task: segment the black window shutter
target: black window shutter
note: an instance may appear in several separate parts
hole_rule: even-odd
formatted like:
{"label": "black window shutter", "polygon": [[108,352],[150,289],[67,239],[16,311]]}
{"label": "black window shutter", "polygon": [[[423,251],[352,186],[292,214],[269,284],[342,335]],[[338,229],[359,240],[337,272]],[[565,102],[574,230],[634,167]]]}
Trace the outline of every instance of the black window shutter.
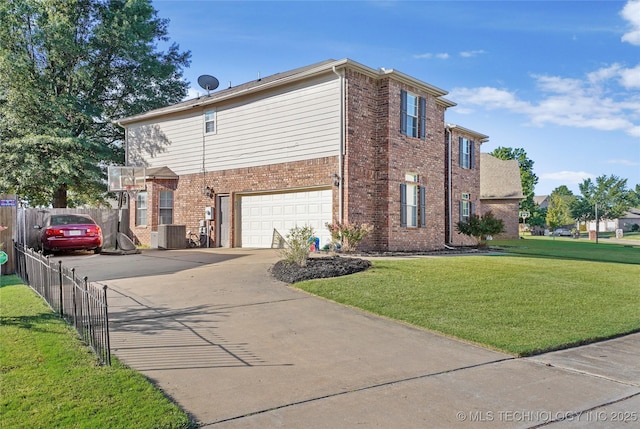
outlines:
{"label": "black window shutter", "polygon": [[461,222],[464,222],[465,220],[463,214],[463,201],[459,201],[459,218]]}
{"label": "black window shutter", "polygon": [[472,202],[470,204],[470,215],[475,215],[475,204],[476,203]]}
{"label": "black window shutter", "polygon": [[406,108],[407,100],[407,92],[403,90],[401,90],[401,114],[400,123],[401,133],[406,135],[407,133],[407,112]]}
{"label": "black window shutter", "polygon": [[401,226],[405,227],[407,226],[406,219],[407,210],[406,197],[406,184],[402,183],[401,185],[400,183],[400,206]]}
{"label": "black window shutter", "polygon": [[419,121],[420,125],[419,136],[422,140],[426,140],[426,99],[422,97],[420,97],[419,106],[419,114],[420,118]]}
{"label": "black window shutter", "polygon": [[472,141],[470,143],[470,164],[469,168],[472,169],[474,169],[475,159],[475,143],[476,142]]}
{"label": "black window shutter", "polygon": [[462,137],[459,137],[459,166],[462,167],[464,166],[464,150],[463,145],[464,141]]}
{"label": "black window shutter", "polygon": [[426,227],[426,189],[423,185],[419,189],[419,194],[420,202],[419,200],[420,208],[420,226],[422,227]]}

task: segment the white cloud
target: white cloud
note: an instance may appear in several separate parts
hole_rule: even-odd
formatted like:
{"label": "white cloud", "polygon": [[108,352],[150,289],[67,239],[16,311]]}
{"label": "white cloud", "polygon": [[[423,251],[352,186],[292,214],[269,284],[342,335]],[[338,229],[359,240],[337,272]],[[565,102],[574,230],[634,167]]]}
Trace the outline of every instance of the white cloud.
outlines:
{"label": "white cloud", "polygon": [[458,103],[462,110],[467,110],[474,106],[491,110],[502,109],[527,116],[531,125],[542,126],[549,124],[579,128],[589,128],[607,131],[620,130],[632,136],[640,136],[640,95],[632,90],[640,86],[640,65],[630,69],[616,64],[589,73],[582,79],[543,75],[532,75],[538,90],[537,100],[526,100],[519,98],[516,92],[505,89],[489,87],[467,88],[456,88],[449,93],[449,98]]}
{"label": "white cloud", "polygon": [[468,51],[460,52],[460,56],[466,58],[479,56],[478,55],[484,54],[487,52],[483,50],[471,50],[473,51]]}
{"label": "white cloud", "polygon": [[630,89],[640,89],[640,64],[634,68],[628,69],[622,69],[620,72],[621,83],[625,88]]}
{"label": "white cloud", "polygon": [[414,54],[413,57],[415,59],[429,59],[434,58],[443,59],[447,59],[451,56],[447,53],[424,53],[420,54]]}
{"label": "white cloud", "polygon": [[640,0],[629,0],[621,12],[621,16],[629,22],[631,28],[628,32],[623,35],[621,40],[629,43],[635,45],[640,45]]}
{"label": "white cloud", "polygon": [[189,87],[188,92],[184,100],[186,100],[196,98],[202,95],[203,95],[203,90],[198,90],[194,88],[190,88]]}
{"label": "white cloud", "polygon": [[640,162],[633,161],[625,159],[612,159],[605,162],[609,164],[614,164],[632,167],[639,166],[640,166]]}
{"label": "white cloud", "polygon": [[547,173],[543,173],[539,175],[540,179],[543,180],[557,181],[561,182],[565,184],[578,184],[582,183],[586,178],[595,179],[596,175],[589,173],[581,171],[558,171],[560,172]]}

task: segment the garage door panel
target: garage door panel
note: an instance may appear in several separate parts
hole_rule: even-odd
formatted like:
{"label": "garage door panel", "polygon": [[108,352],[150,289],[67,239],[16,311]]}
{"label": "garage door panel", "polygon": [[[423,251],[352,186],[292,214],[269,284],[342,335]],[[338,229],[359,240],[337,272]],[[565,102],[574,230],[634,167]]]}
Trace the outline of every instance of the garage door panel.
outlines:
{"label": "garage door panel", "polygon": [[321,191],[313,191],[277,194],[248,196],[241,197],[241,247],[271,247],[274,229],[281,235],[285,237],[293,227],[306,225],[311,226],[323,245],[330,242],[330,235],[324,224],[332,221],[332,190],[323,190]]}

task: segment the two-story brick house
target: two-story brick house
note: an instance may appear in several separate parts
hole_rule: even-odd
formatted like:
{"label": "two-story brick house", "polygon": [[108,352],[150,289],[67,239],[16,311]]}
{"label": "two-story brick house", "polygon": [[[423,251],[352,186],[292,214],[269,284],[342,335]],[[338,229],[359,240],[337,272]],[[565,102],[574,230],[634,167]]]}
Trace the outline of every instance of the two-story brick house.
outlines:
{"label": "two-story brick house", "polygon": [[394,70],[370,68],[348,59],[326,61],[253,81],[119,121],[126,131],[127,164],[147,167],[147,190],[138,194],[131,207],[131,228],[138,242],[149,243],[151,234],[162,223],[183,224],[196,231],[207,207],[215,207],[210,235],[217,247],[271,247],[275,233],[284,236],[294,225],[312,225],[324,246],[331,238],[324,224],[332,222],[373,224],[375,230],[360,244],[363,249],[387,251],[433,250],[443,248],[445,244],[472,244],[455,231],[455,222],[472,212],[479,201],[479,147],[488,137],[462,127],[445,124],[445,111],[456,104],[444,98],[446,91]]}

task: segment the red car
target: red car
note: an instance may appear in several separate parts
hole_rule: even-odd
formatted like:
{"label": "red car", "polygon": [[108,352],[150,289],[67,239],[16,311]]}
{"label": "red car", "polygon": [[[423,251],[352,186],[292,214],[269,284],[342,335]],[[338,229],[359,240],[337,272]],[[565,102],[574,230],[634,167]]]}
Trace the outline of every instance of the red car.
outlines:
{"label": "red car", "polygon": [[36,226],[35,228],[41,230],[41,242],[43,253],[52,253],[58,251],[87,250],[93,250],[97,255],[102,251],[103,241],[103,237],[101,229],[90,216],[78,214],[60,214],[56,215],[52,215],[46,219],[44,226]]}

